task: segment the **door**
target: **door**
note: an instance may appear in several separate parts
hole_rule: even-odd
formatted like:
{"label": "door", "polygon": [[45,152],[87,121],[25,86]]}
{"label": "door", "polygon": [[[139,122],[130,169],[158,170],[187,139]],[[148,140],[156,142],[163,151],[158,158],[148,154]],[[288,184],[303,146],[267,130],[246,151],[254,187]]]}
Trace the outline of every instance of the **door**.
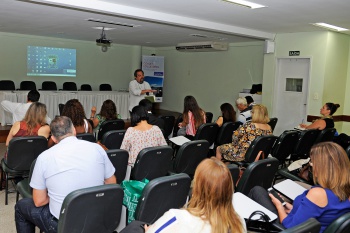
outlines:
{"label": "door", "polygon": [[273,116],[279,118],[273,135],[280,135],[283,131],[292,129],[301,123],[306,122],[307,99],[308,95],[308,87],[310,72],[310,58],[281,58],[277,60],[277,72],[276,85],[274,99],[274,112]]}

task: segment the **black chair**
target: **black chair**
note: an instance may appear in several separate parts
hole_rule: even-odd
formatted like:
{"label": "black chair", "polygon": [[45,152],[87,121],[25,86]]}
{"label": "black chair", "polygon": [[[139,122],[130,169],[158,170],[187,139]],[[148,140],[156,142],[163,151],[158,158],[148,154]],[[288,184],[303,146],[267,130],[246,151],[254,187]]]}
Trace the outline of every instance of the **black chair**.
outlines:
{"label": "black chair", "polygon": [[235,164],[228,164],[227,166],[230,171],[230,173],[231,173],[234,186],[235,186],[236,182],[237,183],[239,176],[239,171],[240,173],[239,167]]}
{"label": "black chair", "polygon": [[309,153],[316,140],[318,136],[320,131],[316,129],[308,129],[310,130],[306,130],[300,131],[299,139],[294,151],[294,152],[291,156],[291,160],[294,161],[298,160],[299,159],[305,159],[309,157]]}
{"label": "black chair", "polygon": [[213,115],[214,114],[210,112],[206,112],[206,123],[212,123]]}
{"label": "black chair", "polygon": [[36,86],[35,82],[31,81],[22,81],[20,84],[20,89],[18,90],[36,90]]}
{"label": "black chair", "polygon": [[173,137],[176,137],[177,135],[177,133],[179,129],[178,124],[182,122],[183,121],[183,117],[181,113],[176,119],[173,130]]}
{"label": "black chair", "polygon": [[215,123],[206,123],[201,125],[200,125],[198,129],[197,130],[195,137],[194,135],[194,140],[207,140],[209,143],[209,145],[212,145],[215,141],[219,128],[217,124]]}
{"label": "black chair", "polygon": [[243,123],[236,121],[238,122],[228,122],[224,123],[220,129],[219,129],[216,140],[216,146],[218,146],[232,142],[232,138],[233,132],[239,128],[242,124]]}
{"label": "black chair", "polygon": [[273,132],[277,123],[278,119],[279,118],[274,117],[269,119],[271,120],[267,123],[271,126],[272,132]]}
{"label": "black chair", "polygon": [[99,91],[112,91],[112,88],[110,84],[100,84],[99,89]]}
{"label": "black chair", "polygon": [[75,82],[65,82],[64,81],[62,90],[67,91],[77,91],[77,86]]}
{"label": "black chair", "polygon": [[244,195],[248,195],[248,194],[253,187],[257,186],[261,186],[266,189],[270,188],[272,184],[275,174],[278,170],[279,162],[276,158],[268,158],[266,159],[261,160],[254,162],[252,162],[245,170],[242,176],[237,185],[236,192],[240,192],[244,194]]}
{"label": "black chair", "polygon": [[325,229],[323,233],[346,233],[350,232],[350,212],[341,216],[335,220]]}
{"label": "black chair", "polygon": [[175,121],[175,117],[173,116],[161,116],[161,120],[162,118],[164,122],[164,138],[167,139],[168,139],[168,138],[172,131],[174,126]]}
{"label": "black chair", "polygon": [[244,163],[250,163],[254,162],[257,156],[260,151],[264,151],[263,152],[266,158],[269,155],[274,145],[278,138],[278,137],[271,135],[263,135],[255,138],[251,143],[247,151],[246,151]]}
{"label": "black chair", "polygon": [[346,135],[348,134],[342,133],[337,136],[335,136],[333,141],[343,147],[344,151],[345,150],[350,146],[350,136]]}
{"label": "black chair", "polygon": [[[279,233],[319,233],[321,228],[321,224],[315,219],[313,218],[311,218],[298,225],[284,230]],[[333,230],[332,233],[334,233]],[[330,233],[329,231],[328,233]]]}
{"label": "black chair", "polygon": [[124,130],[125,124],[125,122],[121,119],[117,119],[113,120],[107,120],[103,122],[100,126],[98,133],[98,140],[101,140],[104,134],[109,131],[114,130]]}
{"label": "black chair", "polygon": [[62,115],[63,107],[64,109],[65,104],[59,104],[58,106],[60,115]]}
{"label": "black chair", "polygon": [[36,159],[32,162],[29,173],[28,178],[26,178],[17,183],[16,188],[17,192],[16,199],[16,204],[19,199],[19,194],[20,196],[21,194],[22,198],[31,198],[32,196],[32,189],[29,184],[31,180],[32,175],[34,168],[35,167]]}
{"label": "black chair", "polygon": [[15,90],[15,85],[13,81],[11,80],[0,80],[0,90]]}
{"label": "black chair", "polygon": [[120,185],[125,178],[128,164],[129,153],[126,150],[118,149],[107,150],[106,152],[111,162],[115,168],[115,172],[114,174],[116,177],[118,185],[119,183]]}
{"label": "black chair", "polygon": [[204,140],[195,140],[183,144],[179,149],[176,154],[176,155],[171,172],[178,173],[186,173],[192,178],[197,167],[199,163],[203,160],[207,158],[207,155],[209,151],[209,145],[208,141]]}
{"label": "black chair", "polygon": [[[1,162],[3,172],[1,174],[1,181],[5,179],[5,205],[9,204],[8,203],[8,192],[9,194],[8,186],[8,182],[16,177],[28,177],[30,169],[32,163],[38,156],[40,154],[47,149],[47,138],[40,136],[31,136],[29,137],[16,137],[11,140],[8,147],[7,156],[7,160],[3,159]],[[5,174],[5,177],[2,175]]]}
{"label": "black chair", "polygon": [[167,175],[169,170],[173,153],[173,149],[168,146],[158,146],[154,147],[146,148],[140,151],[138,155],[133,168],[131,172],[131,179],[136,180],[141,180],[145,178],[149,180],[163,176]]}
{"label": "black chair", "polygon": [[335,133],[336,133],[336,129],[334,128],[327,128],[323,129],[320,133],[319,131],[319,134],[315,142],[315,144],[317,143],[329,141],[333,141]]}
{"label": "black chair", "polygon": [[111,184],[109,185],[104,185],[87,188],[74,191],[65,197],[61,209],[58,224],[58,233],[76,232],[93,233],[99,232],[100,233],[111,233],[117,228],[121,215],[122,204],[124,195],[123,189],[117,184]]}
{"label": "black chair", "polygon": [[57,86],[55,82],[51,81],[45,81],[42,83],[42,87],[41,90],[44,90],[57,91]]}
{"label": "black chair", "polygon": [[350,160],[350,147],[349,145],[346,149],[346,152]]}
{"label": "black chair", "polygon": [[91,85],[89,84],[82,84],[80,90],[81,91],[92,91]]}
{"label": "black chair", "polygon": [[292,131],[286,131],[281,134],[275,144],[272,150],[271,155],[279,160],[281,167],[285,167],[285,162],[288,156],[289,156],[293,153],[297,143],[299,139],[299,132],[294,130],[290,130]]}
{"label": "black chair", "polygon": [[96,138],[95,138],[94,134],[90,133],[80,133],[82,134],[77,134],[76,137],[81,140],[85,140],[91,142],[96,142]]}
{"label": "black chair", "polygon": [[181,208],[185,205],[190,188],[191,181],[190,177],[186,174],[181,173],[176,175],[161,177],[155,179],[151,181],[146,185],[140,198],[136,209],[135,218],[137,220],[145,222],[152,224],[159,218],[167,211],[172,208],[176,209]]}
{"label": "black chair", "polygon": [[126,132],[126,130],[112,130],[107,132],[102,136],[101,142],[106,148],[111,149],[120,149],[120,148]]}

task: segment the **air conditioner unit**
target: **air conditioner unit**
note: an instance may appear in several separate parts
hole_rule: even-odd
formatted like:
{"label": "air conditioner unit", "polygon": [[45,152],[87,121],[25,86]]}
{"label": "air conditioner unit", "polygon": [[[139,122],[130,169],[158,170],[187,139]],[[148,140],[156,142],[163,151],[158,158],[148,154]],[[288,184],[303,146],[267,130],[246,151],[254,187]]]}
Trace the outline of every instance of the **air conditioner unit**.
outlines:
{"label": "air conditioner unit", "polygon": [[200,52],[219,51],[227,51],[228,49],[228,43],[224,42],[216,42],[211,41],[207,42],[199,42],[185,43],[181,43],[176,46],[176,50],[183,52]]}

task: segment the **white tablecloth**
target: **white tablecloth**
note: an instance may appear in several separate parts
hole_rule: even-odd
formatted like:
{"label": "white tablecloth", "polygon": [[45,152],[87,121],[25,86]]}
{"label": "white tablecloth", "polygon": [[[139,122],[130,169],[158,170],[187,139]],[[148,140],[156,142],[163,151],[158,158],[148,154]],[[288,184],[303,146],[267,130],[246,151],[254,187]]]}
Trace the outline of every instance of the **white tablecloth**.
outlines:
{"label": "white tablecloth", "polygon": [[[78,99],[82,104],[84,108],[87,118],[89,118],[92,106],[96,106],[97,110],[97,114],[99,112],[103,102],[108,99],[111,99],[116,105],[118,114],[120,114],[123,120],[129,118],[128,106],[129,106],[129,92],[105,91],[80,91],[76,92],[66,91],[40,91],[40,102],[46,104],[47,108],[48,116],[52,119],[57,115],[59,115],[58,104],[62,103],[65,104],[68,100],[73,99]],[[4,100],[8,100],[14,102],[25,103],[27,100],[27,95],[28,91],[0,91],[0,101]],[[12,114],[5,112],[1,106],[0,108],[0,121],[1,125],[12,124]]]}

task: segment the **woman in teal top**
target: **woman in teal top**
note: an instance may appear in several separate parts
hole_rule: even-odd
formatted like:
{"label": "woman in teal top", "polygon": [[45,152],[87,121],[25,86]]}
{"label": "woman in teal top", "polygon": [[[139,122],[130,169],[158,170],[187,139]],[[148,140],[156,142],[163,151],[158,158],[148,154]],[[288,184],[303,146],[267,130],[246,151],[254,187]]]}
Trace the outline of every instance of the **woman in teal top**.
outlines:
{"label": "woman in teal top", "polygon": [[97,132],[104,121],[109,120],[121,119],[121,117],[117,112],[115,103],[112,100],[108,99],[103,102],[99,115],[98,113],[96,116],[96,108],[94,105],[91,110],[91,114],[90,118],[93,122],[94,131]]}

